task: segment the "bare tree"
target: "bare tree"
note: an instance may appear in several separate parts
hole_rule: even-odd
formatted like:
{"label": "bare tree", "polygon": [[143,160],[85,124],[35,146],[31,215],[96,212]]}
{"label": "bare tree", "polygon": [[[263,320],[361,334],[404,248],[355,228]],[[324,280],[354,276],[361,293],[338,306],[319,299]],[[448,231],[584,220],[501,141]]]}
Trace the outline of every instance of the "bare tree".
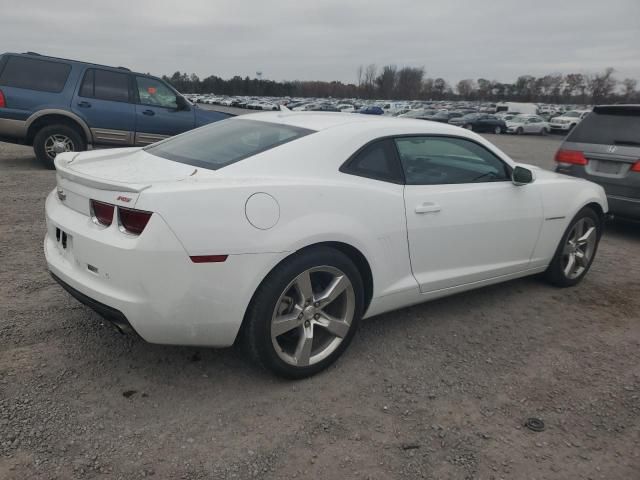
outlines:
{"label": "bare tree", "polygon": [[626,78],[622,81],[623,89],[623,93],[625,101],[632,101],[635,97],[637,93],[636,89],[638,84],[637,80],[630,78]]}
{"label": "bare tree", "polygon": [[377,66],[374,64],[369,64],[365,69],[363,79],[365,93],[368,98],[373,98],[375,91],[375,81],[377,73]]}
{"label": "bare tree", "polygon": [[379,96],[385,99],[390,99],[393,95],[396,87],[397,77],[397,67],[394,65],[387,65],[383,67],[382,72],[378,76],[375,81],[377,85],[378,89]]}
{"label": "bare tree", "polygon": [[424,74],[424,67],[404,67],[398,71],[398,75],[396,97],[411,100],[419,98],[420,96]]}
{"label": "bare tree", "polygon": [[473,79],[464,79],[460,80],[456,86],[456,89],[460,97],[467,99],[471,99],[474,92],[476,88],[475,83]]}
{"label": "bare tree", "polygon": [[587,88],[591,96],[592,103],[597,104],[603,102],[606,98],[611,96],[617,84],[617,80],[613,77],[614,69],[610,67],[603,72],[589,76],[587,82]]}

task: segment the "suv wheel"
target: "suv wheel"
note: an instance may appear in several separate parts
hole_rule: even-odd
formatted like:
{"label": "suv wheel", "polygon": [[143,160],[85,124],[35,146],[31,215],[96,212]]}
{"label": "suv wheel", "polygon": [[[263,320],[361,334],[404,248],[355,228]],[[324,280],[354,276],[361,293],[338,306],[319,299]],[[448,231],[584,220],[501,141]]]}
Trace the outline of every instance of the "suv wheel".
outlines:
{"label": "suv wheel", "polygon": [[250,355],[255,361],[276,374],[288,378],[296,379],[310,376],[328,367],[346,350],[354,335],[363,312],[364,297],[362,281],[357,269],[351,260],[341,252],[328,247],[318,247],[295,254],[276,267],[266,278],[256,292],[247,313],[243,334],[243,339]]}
{"label": "suv wheel", "polygon": [[602,221],[599,215],[591,208],[585,207],[575,216],[564,234],[553,259],[545,273],[547,280],[558,287],[567,287],[575,285],[581,281],[588,271],[594,259],[602,232]]}
{"label": "suv wheel", "polygon": [[54,169],[54,161],[57,154],[69,151],[81,151],[86,150],[86,144],[80,133],[75,128],[62,124],[55,124],[46,126],[39,130],[34,137],[33,146],[36,157],[48,167]]}

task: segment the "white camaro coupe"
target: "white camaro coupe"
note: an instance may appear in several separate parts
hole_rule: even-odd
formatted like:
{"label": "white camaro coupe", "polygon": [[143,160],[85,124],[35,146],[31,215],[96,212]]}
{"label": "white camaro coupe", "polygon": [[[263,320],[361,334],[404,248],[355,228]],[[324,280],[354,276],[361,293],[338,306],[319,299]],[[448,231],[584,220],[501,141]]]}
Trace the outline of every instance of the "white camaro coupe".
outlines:
{"label": "white camaro coupe", "polygon": [[59,154],[56,159],[57,187],[46,199],[47,232],[44,247],[48,266],[55,279],[70,293],[124,331],[133,331],[151,343],[226,347],[241,339],[253,359],[280,375],[296,379],[316,373],[335,361],[350,343],[360,319],[446,295],[541,272],[555,285],[572,286],[585,276],[594,258],[608,204],[603,189],[595,184],[516,163],[481,136],[451,125],[425,121],[336,113],[269,112],[242,116],[209,125],[146,147]]}

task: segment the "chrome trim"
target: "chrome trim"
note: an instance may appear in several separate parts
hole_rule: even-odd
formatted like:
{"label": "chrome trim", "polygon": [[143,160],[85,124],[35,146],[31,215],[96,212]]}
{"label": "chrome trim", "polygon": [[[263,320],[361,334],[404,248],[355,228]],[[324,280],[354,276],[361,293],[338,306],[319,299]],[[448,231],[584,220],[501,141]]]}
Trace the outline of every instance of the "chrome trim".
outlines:
{"label": "chrome trim", "polygon": [[95,143],[121,144],[124,145],[133,145],[134,136],[134,132],[130,131],[117,130],[98,128],[91,128],[91,130]]}
{"label": "chrome trim", "polygon": [[554,217],[549,217],[545,218],[545,221],[556,220],[563,219],[567,217],[565,216],[558,216]]}
{"label": "chrome trim", "polygon": [[135,145],[148,145],[165,139],[170,137],[170,135],[164,135],[148,133],[140,132],[135,133]]}
{"label": "chrome trim", "polygon": [[26,121],[12,119],[8,119],[0,118],[0,136],[14,137],[20,139],[25,139],[27,130]]}

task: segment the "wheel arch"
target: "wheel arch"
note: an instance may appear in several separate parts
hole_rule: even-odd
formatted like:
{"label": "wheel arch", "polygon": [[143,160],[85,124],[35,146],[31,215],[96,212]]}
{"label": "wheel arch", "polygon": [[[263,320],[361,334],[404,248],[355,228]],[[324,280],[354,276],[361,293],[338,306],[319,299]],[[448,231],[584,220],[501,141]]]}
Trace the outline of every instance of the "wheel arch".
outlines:
{"label": "wheel arch", "polygon": [[37,112],[26,120],[26,126],[27,131],[26,136],[26,143],[32,144],[35,136],[40,129],[46,126],[56,124],[63,124],[71,127],[77,129],[84,139],[87,144],[92,143],[92,137],[90,129],[84,121],[74,113],[63,110],[52,109],[48,109]]}
{"label": "wheel arch", "polygon": [[354,263],[360,274],[363,284],[365,296],[363,314],[366,312],[372,300],[374,288],[373,273],[369,262],[365,256],[359,249],[352,245],[341,241],[319,241],[321,242],[312,243],[291,252],[274,265],[267,272],[257,285],[250,299],[245,308],[243,319],[236,338],[237,341],[243,334],[248,312],[256,294],[260,287],[274,270],[293,256],[318,247],[328,247],[339,251],[348,257]]}

